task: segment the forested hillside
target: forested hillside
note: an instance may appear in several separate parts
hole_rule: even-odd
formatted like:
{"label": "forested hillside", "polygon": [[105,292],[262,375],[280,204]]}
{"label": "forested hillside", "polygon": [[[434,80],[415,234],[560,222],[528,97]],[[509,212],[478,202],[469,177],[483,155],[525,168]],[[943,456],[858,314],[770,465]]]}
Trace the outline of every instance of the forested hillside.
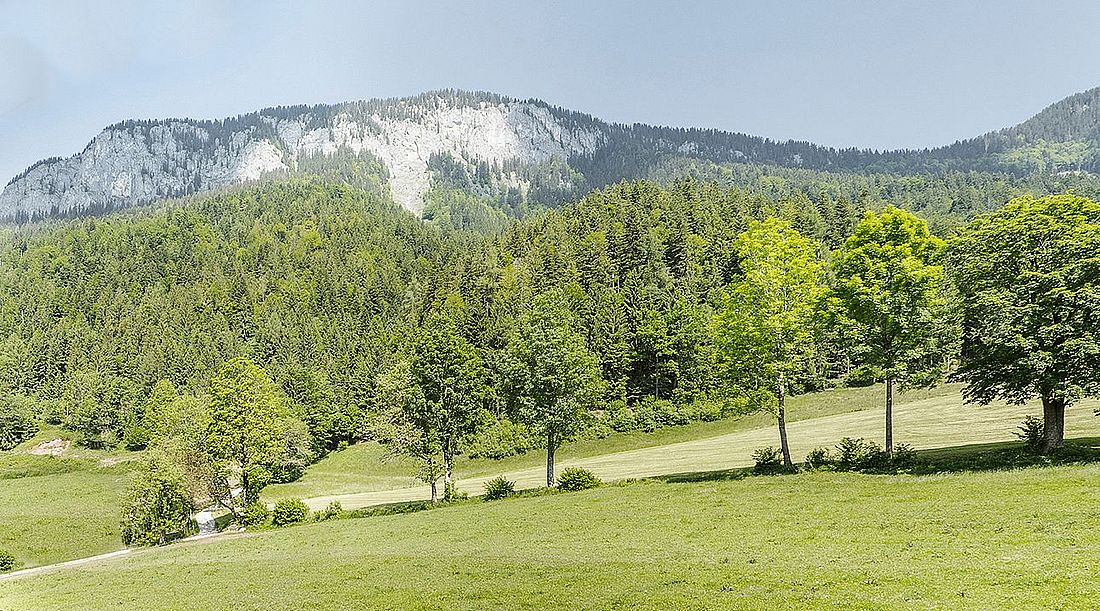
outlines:
{"label": "forested hillside", "polygon": [[[611,385],[607,396],[623,408],[658,399],[685,405],[711,395],[713,350],[709,320],[721,289],[736,271],[729,244],[750,220],[778,213],[809,234],[835,245],[863,211],[848,200],[771,199],[685,180],[668,191],[652,183],[627,183],[596,192],[574,206],[512,226],[489,238],[426,224],[375,194],[347,187],[303,181],[267,185],[133,213],[67,223],[55,229],[8,235],[0,255],[0,336],[0,394],[33,397],[51,419],[79,428],[91,443],[113,445],[142,420],[142,407],[157,381],[167,379],[182,391],[203,395],[219,364],[237,355],[262,363],[296,400],[350,414],[371,406],[376,376],[405,349],[429,311],[443,307],[454,310],[468,339],[490,351],[503,349],[507,333],[534,295],[551,289],[564,292]],[[360,430],[312,431],[334,443],[354,439]],[[326,393],[323,398],[303,396],[305,391]]]}

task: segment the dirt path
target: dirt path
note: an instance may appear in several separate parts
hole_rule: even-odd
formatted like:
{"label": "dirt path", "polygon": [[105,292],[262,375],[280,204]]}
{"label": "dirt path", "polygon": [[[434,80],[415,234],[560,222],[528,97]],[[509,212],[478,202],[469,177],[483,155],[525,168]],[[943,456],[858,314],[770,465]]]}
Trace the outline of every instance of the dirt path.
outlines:
{"label": "dirt path", "polygon": [[[561,462],[557,466],[558,473],[567,466],[583,466],[608,481],[651,476],[738,468],[752,465],[751,453],[759,447],[778,444],[778,435],[773,426],[684,442]],[[958,397],[938,397],[894,406],[895,441],[923,449],[1012,440],[1014,427],[1027,413],[1037,413],[1036,405],[1021,406],[995,405],[984,407],[962,406]],[[843,437],[862,437],[882,442],[883,415],[877,410],[865,410],[795,422],[788,426],[792,454],[798,461],[813,448],[832,446]],[[396,502],[429,499],[428,488],[422,487],[314,497],[304,500],[313,509],[319,509],[336,500],[347,509]],[[1100,419],[1092,414],[1100,402],[1089,400],[1066,413],[1066,437],[1100,435]],[[545,468],[540,466],[502,473],[520,488],[534,488],[545,484]],[[485,482],[497,475],[463,479],[459,473],[458,489],[472,494],[482,494]]]}

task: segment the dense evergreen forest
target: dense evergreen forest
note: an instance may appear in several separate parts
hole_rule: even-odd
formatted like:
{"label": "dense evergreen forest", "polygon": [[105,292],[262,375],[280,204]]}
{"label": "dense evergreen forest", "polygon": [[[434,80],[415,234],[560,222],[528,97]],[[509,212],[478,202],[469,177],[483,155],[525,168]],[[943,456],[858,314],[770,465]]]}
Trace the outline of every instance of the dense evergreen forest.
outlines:
{"label": "dense evergreen forest", "polygon": [[[7,235],[0,260],[0,335],[0,394],[33,397],[51,419],[86,431],[89,443],[118,444],[128,427],[141,425],[141,407],[158,380],[169,380],[182,391],[203,395],[218,366],[229,357],[246,356],[261,364],[301,403],[323,403],[346,415],[371,408],[376,376],[401,353],[429,312],[443,305],[457,312],[464,335],[483,350],[497,352],[533,295],[553,289],[564,292],[609,382],[608,397],[621,413],[607,414],[609,426],[651,428],[690,417],[685,406],[714,395],[709,319],[736,267],[729,245],[750,220],[778,214],[826,244],[835,244],[846,235],[862,210],[845,199],[771,199],[687,180],[666,189],[647,181],[612,186],[560,211],[541,214],[490,236],[423,223],[376,193],[314,181],[276,183],[104,218],[69,221],[55,228]],[[354,439],[361,431],[312,431],[335,444]],[[322,401],[302,397],[300,388],[320,388],[330,394]]]}
{"label": "dense evergreen forest", "polygon": [[[785,464],[791,464],[782,425],[785,395],[841,384],[862,385],[885,379],[888,389],[936,383],[959,355],[975,355],[986,340],[988,312],[959,323],[951,286],[944,282],[945,237],[976,211],[991,206],[990,193],[955,210],[933,199],[918,207],[933,223],[884,202],[888,189],[867,190],[868,183],[836,184],[812,194],[763,175],[746,190],[688,177],[667,185],[646,181],[621,182],[591,193],[574,204],[511,221],[504,217],[416,217],[391,202],[378,179],[351,186],[335,175],[270,183],[94,218],[8,232],[0,245],[0,392],[9,438],[38,419],[68,427],[85,446],[143,448],[159,436],[201,439],[204,460],[237,465],[249,501],[266,481],[294,479],[309,461],[353,442],[373,438],[423,461],[430,483],[444,473],[448,491],[454,454],[500,457],[541,447],[548,451],[548,485],[553,483],[553,450],[566,438],[652,429],[761,409],[778,413]],[[1068,194],[1060,198],[1020,198],[990,231],[1016,224],[1031,231],[1027,215],[1047,215],[1084,236],[1072,242],[1082,254],[1063,262],[1074,290],[1092,291],[1096,204]],[[967,305],[1009,285],[986,286],[981,271],[956,278],[957,290],[974,292]],[[941,190],[950,202],[973,186],[961,180],[916,182],[910,194]],[[265,463],[249,452],[222,455],[231,435],[247,434],[242,447],[268,438]],[[954,253],[959,270],[984,264],[974,247]],[[348,155],[346,172],[372,167],[369,160]],[[477,198],[458,188],[433,194],[443,198]],[[994,384],[974,398],[985,401],[1003,391]],[[188,426],[207,426],[198,437],[185,432]]]}

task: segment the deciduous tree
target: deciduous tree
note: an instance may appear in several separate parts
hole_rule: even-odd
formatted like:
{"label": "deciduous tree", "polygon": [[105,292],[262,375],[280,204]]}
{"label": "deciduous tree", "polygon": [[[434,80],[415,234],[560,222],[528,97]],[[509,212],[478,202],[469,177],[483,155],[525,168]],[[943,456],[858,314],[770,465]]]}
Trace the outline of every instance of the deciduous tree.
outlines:
{"label": "deciduous tree", "polygon": [[1018,404],[1038,396],[1042,400],[1044,415],[1044,452],[1050,452],[1064,445],[1064,411],[1082,398],[1100,395],[1100,203],[1071,194],[1035,198],[1030,196],[1015,199],[998,211],[977,218],[949,245],[949,269],[960,294],[963,325],[963,349],[957,378],[967,383],[964,394],[968,400],[983,404],[999,399]]}

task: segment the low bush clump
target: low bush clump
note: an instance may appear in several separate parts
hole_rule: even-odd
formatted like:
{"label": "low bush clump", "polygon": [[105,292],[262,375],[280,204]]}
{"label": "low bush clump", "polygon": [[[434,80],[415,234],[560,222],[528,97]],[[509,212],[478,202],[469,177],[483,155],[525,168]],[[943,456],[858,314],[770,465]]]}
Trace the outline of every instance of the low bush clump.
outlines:
{"label": "low bush clump", "polygon": [[597,487],[601,485],[601,480],[593,473],[587,469],[576,467],[570,467],[563,470],[558,479],[557,487],[561,490],[566,491],[578,491]]}
{"label": "low bush clump", "polygon": [[275,526],[285,526],[291,524],[302,522],[309,516],[309,509],[305,502],[300,499],[293,498],[279,500],[276,504],[272,513],[272,524]]}
{"label": "low bush clump", "polygon": [[343,510],[339,501],[332,501],[322,510],[314,512],[313,517],[313,521],[324,521],[338,518],[343,514]]}
{"label": "low bush clump", "polygon": [[783,470],[782,455],[780,449],[770,446],[755,450],[752,454],[752,458],[754,462],[753,472],[759,474],[772,474],[777,473]]}
{"label": "low bush clump", "polygon": [[272,513],[265,503],[258,501],[253,501],[245,506],[241,520],[244,526],[258,526],[266,524],[271,518]]}
{"label": "low bush clump", "polygon": [[900,444],[896,445],[892,456],[883,450],[877,443],[860,438],[856,439],[845,437],[835,447],[836,453],[831,458],[830,463],[837,471],[874,473],[895,472],[901,470],[909,470],[915,467],[918,461],[916,451],[913,447],[907,444]]}
{"label": "low bush clump", "polygon": [[816,448],[808,453],[805,460],[805,468],[812,470],[818,470],[830,466],[832,461],[830,454],[827,448]]}
{"label": "low bush clump", "polygon": [[899,470],[908,470],[914,468],[918,462],[916,450],[910,444],[899,444],[895,446],[891,460],[893,467]]}
{"label": "low bush clump", "polygon": [[7,572],[12,570],[15,566],[15,556],[9,552],[4,550],[0,550],[0,572]]}
{"label": "low bush clump", "polygon": [[515,482],[509,480],[502,476],[499,476],[485,483],[485,490],[484,499],[488,501],[501,499],[514,494]]}
{"label": "low bush clump", "polygon": [[146,427],[139,425],[133,425],[125,429],[123,434],[122,443],[125,448],[130,451],[138,451],[146,449],[150,443],[151,437],[150,431]]}
{"label": "low bush clump", "polygon": [[1034,452],[1040,452],[1042,448],[1044,429],[1044,424],[1043,420],[1032,415],[1028,415],[1022,422],[1018,428],[1014,433],[1020,441],[1023,441],[1028,449]]}
{"label": "low bush clump", "polygon": [[499,459],[509,456],[523,454],[535,447],[537,442],[531,432],[524,424],[514,423],[505,418],[489,418],[485,426],[475,435],[466,451],[471,458],[477,458],[482,457],[494,459]]}

